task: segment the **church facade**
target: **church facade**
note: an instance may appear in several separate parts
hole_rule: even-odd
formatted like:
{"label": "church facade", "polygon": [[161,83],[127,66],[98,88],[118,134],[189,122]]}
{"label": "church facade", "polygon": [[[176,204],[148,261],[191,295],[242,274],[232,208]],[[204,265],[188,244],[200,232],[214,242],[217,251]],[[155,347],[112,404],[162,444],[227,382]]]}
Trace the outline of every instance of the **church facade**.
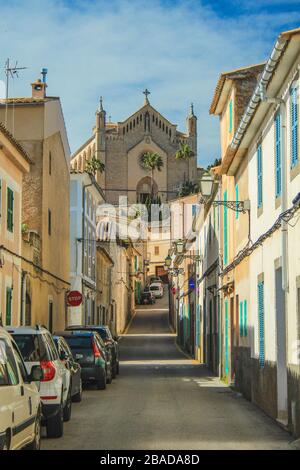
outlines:
{"label": "church facade", "polygon": [[[144,203],[151,191],[163,202],[176,198],[178,190],[185,180],[196,181],[197,177],[197,119],[194,113],[192,104],[186,122],[187,128],[185,133],[179,131],[176,125],[172,123],[151,106],[148,97],[149,93],[147,89],[144,93],[146,98],[143,106],[133,114],[123,121],[115,123],[107,122],[101,98],[99,107],[96,113],[96,123],[92,135],[74,154],[71,161],[71,167],[76,170],[84,171],[87,161],[94,157],[102,161],[105,165],[105,171],[97,176],[97,181],[104,190],[107,203],[118,204],[120,196],[127,196],[129,204],[138,203]],[[142,156],[148,152],[154,152],[160,155],[163,161],[162,171],[154,170],[152,181],[151,173],[142,166]],[[187,144],[193,152],[193,156],[187,159],[175,159],[176,153],[183,144]]]}

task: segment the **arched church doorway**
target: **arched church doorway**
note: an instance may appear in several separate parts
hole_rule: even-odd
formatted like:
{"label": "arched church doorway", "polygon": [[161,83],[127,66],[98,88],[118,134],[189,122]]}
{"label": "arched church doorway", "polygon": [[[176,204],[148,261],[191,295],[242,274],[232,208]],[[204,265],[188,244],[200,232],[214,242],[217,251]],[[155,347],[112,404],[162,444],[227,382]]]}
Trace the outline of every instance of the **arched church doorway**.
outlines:
{"label": "arched church doorway", "polygon": [[136,191],[137,195],[137,203],[143,204],[147,204],[146,203],[148,199],[151,195],[156,196],[158,192],[158,187],[156,182],[152,180],[150,176],[146,176],[139,181],[137,185]]}

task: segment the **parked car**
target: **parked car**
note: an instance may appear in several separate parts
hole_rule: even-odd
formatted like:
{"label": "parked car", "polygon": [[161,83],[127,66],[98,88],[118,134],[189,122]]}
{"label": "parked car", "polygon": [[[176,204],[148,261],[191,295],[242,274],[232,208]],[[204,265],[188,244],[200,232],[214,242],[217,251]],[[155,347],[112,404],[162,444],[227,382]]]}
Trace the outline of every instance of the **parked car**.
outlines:
{"label": "parked car", "polygon": [[83,383],[95,383],[98,389],[105,389],[107,383],[111,383],[112,379],[112,372],[110,358],[97,332],[85,330],[67,330],[63,332],[64,338],[68,344],[76,361],[81,365],[81,374]]}
{"label": "parked car", "polygon": [[162,279],[158,276],[150,276],[149,279],[149,283],[150,285],[154,283],[161,283],[159,284],[163,285],[163,283]]}
{"label": "parked car", "polygon": [[150,286],[150,291],[154,294],[156,298],[161,298],[163,297],[164,291],[161,283],[152,283]]}
{"label": "parked car", "polygon": [[144,291],[141,295],[141,304],[154,304],[155,302],[155,298],[153,292],[149,291]]}
{"label": "parked car", "polygon": [[63,336],[64,332],[59,332],[52,335],[57,348],[60,359],[65,366],[70,372],[71,376],[70,378],[71,382],[71,396],[73,402],[81,402],[82,398],[82,388],[81,367],[79,363],[75,361],[74,357],[68,344],[65,340]]}
{"label": "parked car", "polygon": [[94,325],[78,326],[74,325],[66,328],[68,331],[72,330],[93,331],[97,332],[101,338],[105,346],[106,350],[110,352],[111,356],[112,370],[112,376],[114,379],[118,373],[119,375],[119,351],[118,338],[112,336],[110,329],[106,326],[100,325]]}
{"label": "parked car", "polygon": [[29,374],[28,373],[22,357],[18,348],[15,342],[11,336],[4,328],[0,327],[0,450],[11,450],[20,449],[26,447],[33,450],[40,450],[41,426],[41,403],[37,384],[43,377],[43,371],[39,365],[32,366]]}
{"label": "parked car", "polygon": [[71,398],[70,373],[61,362],[51,334],[46,328],[37,325],[36,327],[24,327],[8,328],[19,348],[24,359],[28,374],[33,366],[37,365],[41,366],[44,376],[40,384],[40,396],[42,403],[42,424],[46,425],[47,436],[53,438],[63,436],[63,421],[68,421],[71,416],[71,406],[72,402]]}

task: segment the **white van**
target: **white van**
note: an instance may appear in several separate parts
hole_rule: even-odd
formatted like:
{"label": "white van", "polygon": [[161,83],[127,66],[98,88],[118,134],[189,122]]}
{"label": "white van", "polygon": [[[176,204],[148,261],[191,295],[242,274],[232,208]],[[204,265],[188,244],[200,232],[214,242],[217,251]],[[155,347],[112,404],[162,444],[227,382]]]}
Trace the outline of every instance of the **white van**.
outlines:
{"label": "white van", "polygon": [[41,403],[38,388],[36,383],[43,379],[43,372],[40,366],[32,366],[30,374],[28,374],[22,357],[15,342],[10,335],[4,328],[0,327],[0,434],[0,450],[13,450],[27,447],[33,450],[37,450],[40,448],[41,428]]}

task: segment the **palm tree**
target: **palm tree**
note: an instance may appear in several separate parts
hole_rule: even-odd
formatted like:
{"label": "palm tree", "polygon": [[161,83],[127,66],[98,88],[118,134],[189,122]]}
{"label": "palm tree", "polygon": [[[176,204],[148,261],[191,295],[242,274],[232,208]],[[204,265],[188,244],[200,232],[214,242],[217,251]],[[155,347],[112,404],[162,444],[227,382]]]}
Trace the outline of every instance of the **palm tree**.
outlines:
{"label": "palm tree", "polygon": [[180,147],[180,149],[176,152],[175,157],[176,159],[180,159],[187,160],[195,155],[194,153],[188,144],[181,144]]}
{"label": "palm tree", "polygon": [[190,165],[189,161],[195,154],[192,150],[188,144],[181,144],[179,149],[176,153],[175,155],[175,159],[188,161],[188,176],[189,178],[190,170]]}
{"label": "palm tree", "polygon": [[191,194],[195,194],[195,193],[199,192],[199,185],[196,183],[189,180],[186,180],[181,186],[178,192],[178,196],[181,197],[187,196]]}
{"label": "palm tree", "polygon": [[92,159],[86,162],[85,170],[87,173],[93,175],[94,177],[97,171],[101,172],[102,174],[105,168],[105,164],[98,159],[94,156],[93,155]]}
{"label": "palm tree", "polygon": [[151,196],[153,199],[154,191],[154,171],[156,170],[161,171],[162,168],[164,164],[162,157],[158,154],[154,152],[146,152],[142,157],[142,166],[143,166],[145,170],[151,171]]}

